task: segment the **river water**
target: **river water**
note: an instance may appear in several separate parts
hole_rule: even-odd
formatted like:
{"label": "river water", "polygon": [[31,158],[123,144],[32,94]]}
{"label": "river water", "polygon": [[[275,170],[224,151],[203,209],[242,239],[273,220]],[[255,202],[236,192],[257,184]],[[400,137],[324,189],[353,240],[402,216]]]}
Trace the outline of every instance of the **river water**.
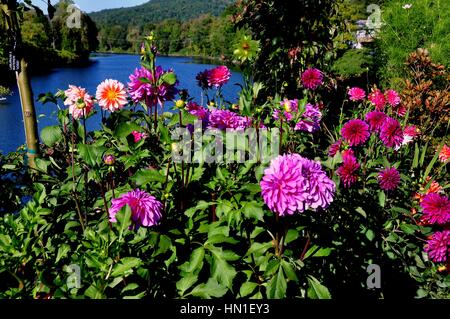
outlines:
{"label": "river water", "polygon": [[[41,93],[51,92],[55,93],[60,89],[65,89],[71,84],[85,87],[91,95],[95,95],[97,85],[107,78],[116,79],[126,84],[129,76],[139,64],[139,55],[115,55],[100,55],[91,57],[92,63],[85,67],[69,68],[59,68],[45,74],[32,76],[31,82],[35,98]],[[25,137],[20,102],[17,86],[10,87],[13,92],[12,96],[9,96],[6,102],[0,102],[0,153],[7,153],[15,150],[25,143]],[[196,84],[195,77],[199,72],[217,66],[210,64],[204,64],[192,58],[180,57],[158,57],[157,63],[165,69],[172,68],[177,75],[180,83],[179,88],[186,89],[200,103],[201,90]],[[55,112],[58,108],[52,104],[43,105],[35,101],[39,130],[49,125],[57,124]],[[240,88],[235,83],[242,83],[242,76],[237,71],[233,71],[231,80],[223,89],[224,97],[231,102],[236,102]],[[100,111],[98,114],[88,120],[88,129],[98,129],[100,125]]]}

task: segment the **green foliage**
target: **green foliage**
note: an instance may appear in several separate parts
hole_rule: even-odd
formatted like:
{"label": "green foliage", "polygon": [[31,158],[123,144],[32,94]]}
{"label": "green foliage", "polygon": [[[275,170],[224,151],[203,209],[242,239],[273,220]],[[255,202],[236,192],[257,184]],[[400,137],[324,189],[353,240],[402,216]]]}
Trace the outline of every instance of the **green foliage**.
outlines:
{"label": "green foliage", "polygon": [[383,25],[378,43],[382,59],[379,63],[381,67],[380,71],[380,78],[387,84],[398,86],[400,79],[405,76],[404,63],[410,53],[421,47],[429,49],[433,61],[449,66],[450,60],[450,2],[445,0],[412,0],[408,2],[413,6],[409,9],[403,9],[404,1],[396,0],[384,1],[382,8],[382,17]]}
{"label": "green foliage", "polygon": [[336,60],[333,65],[332,70],[336,75],[341,77],[344,79],[348,79],[354,77],[359,77],[368,72],[371,68],[373,64],[373,59],[368,50],[362,49],[352,49],[345,52],[342,57]]}
{"label": "green foliage", "polygon": [[180,21],[185,21],[193,19],[204,14],[210,14],[217,16],[221,14],[227,6],[234,2],[232,0],[211,0],[207,1],[201,0],[153,0],[141,5],[128,8],[110,9],[104,10],[90,14],[93,20],[100,26],[113,25],[119,25],[126,28],[130,26],[139,26],[161,22],[164,20],[172,19]]}

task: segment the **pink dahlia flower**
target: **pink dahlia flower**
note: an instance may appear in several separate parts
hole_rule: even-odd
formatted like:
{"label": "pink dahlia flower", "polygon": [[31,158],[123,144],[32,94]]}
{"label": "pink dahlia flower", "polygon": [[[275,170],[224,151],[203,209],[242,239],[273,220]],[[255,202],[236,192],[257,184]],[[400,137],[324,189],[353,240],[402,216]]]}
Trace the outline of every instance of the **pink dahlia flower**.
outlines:
{"label": "pink dahlia flower", "polygon": [[116,80],[108,79],[100,84],[97,88],[96,97],[98,103],[102,109],[107,111],[114,112],[122,109],[128,103],[126,90],[124,84]]}
{"label": "pink dahlia flower", "polygon": [[357,182],[358,178],[358,172],[360,168],[360,165],[357,160],[354,156],[350,154],[346,155],[343,154],[343,164],[337,169],[336,173],[340,178],[344,185],[344,187],[348,188],[352,186],[353,184]]}
{"label": "pink dahlia flower", "polygon": [[217,129],[224,130],[228,129],[235,130],[244,130],[251,126],[251,119],[247,117],[240,116],[233,112],[229,110],[213,110],[210,114],[208,128],[213,129]]}
{"label": "pink dahlia flower", "polygon": [[383,123],[383,122],[387,116],[385,113],[378,111],[372,111],[367,114],[365,118],[366,121],[369,125],[371,131],[375,132],[379,132]]}
{"label": "pink dahlia flower", "polygon": [[386,147],[393,148],[399,147],[403,141],[403,132],[400,123],[395,119],[388,117],[386,117],[382,126],[380,130],[380,139],[382,140]]}
{"label": "pink dahlia flower", "polygon": [[448,161],[450,158],[450,147],[446,145],[444,145],[438,157],[440,162],[444,163]]}
{"label": "pink dahlia flower", "polygon": [[389,104],[394,107],[399,105],[401,101],[399,94],[394,90],[391,89],[387,91],[386,90],[385,95],[386,99]]}
{"label": "pink dahlia flower", "polygon": [[162,217],[161,213],[162,205],[155,197],[143,191],[136,189],[120,196],[118,199],[112,199],[112,205],[109,211],[110,221],[112,222],[116,222],[116,215],[126,204],[131,208],[132,218],[133,222],[138,226],[142,226],[147,227],[157,225]]}
{"label": "pink dahlia flower", "polygon": [[133,131],[131,134],[133,135],[134,142],[137,143],[143,139],[145,139],[147,136],[147,134],[142,132],[137,131]]}
{"label": "pink dahlia flower", "polygon": [[338,140],[338,141],[331,145],[328,150],[328,154],[330,157],[334,157],[340,150],[342,145],[342,140]]}
{"label": "pink dahlia flower", "polygon": [[430,224],[434,224],[443,225],[450,222],[450,202],[449,198],[444,195],[441,195],[437,193],[429,193],[422,198],[420,205],[423,210],[423,221]]}
{"label": "pink dahlia flower", "polygon": [[292,215],[296,212],[302,212],[309,209],[327,208],[333,200],[335,189],[335,184],[326,174],[323,170],[320,163],[304,158],[297,154],[290,154],[288,155],[279,156],[272,161],[270,167],[265,170],[263,179],[260,184],[264,201],[271,210],[281,216]]}
{"label": "pink dahlia flower", "polygon": [[376,109],[380,111],[383,110],[386,104],[386,102],[385,95],[378,89],[376,89],[369,94],[368,98],[373,105],[375,105]]}
{"label": "pink dahlia flower", "polygon": [[86,89],[72,85],[69,85],[69,89],[65,91],[66,98],[63,105],[69,106],[69,112],[75,120],[79,120],[81,118],[85,118],[93,112],[94,108],[94,104],[93,99],[86,91]]}
{"label": "pink dahlia flower", "polygon": [[217,88],[222,86],[228,82],[231,77],[231,73],[227,66],[219,66],[215,68],[208,71],[208,75],[207,79],[209,87],[215,87]]}
{"label": "pink dahlia flower", "polygon": [[379,184],[381,189],[388,191],[395,190],[398,186],[400,182],[400,174],[396,168],[394,167],[390,167],[392,168],[387,168],[380,172],[378,176]]}
{"label": "pink dahlia flower", "polygon": [[358,119],[354,119],[347,122],[342,128],[341,133],[343,138],[348,142],[350,146],[358,146],[364,144],[368,139],[370,135],[369,129],[369,125],[363,121]]}
{"label": "pink dahlia flower", "polygon": [[420,131],[419,130],[416,126],[412,125],[405,127],[404,131],[403,132],[403,138],[402,145],[406,145],[412,142],[416,137],[420,135]]}
{"label": "pink dahlia flower", "polygon": [[440,231],[434,233],[430,239],[428,240],[424,250],[428,255],[431,261],[439,263],[441,262],[445,262],[449,259],[450,253],[450,230],[446,230]]}
{"label": "pink dahlia flower", "polygon": [[321,71],[315,68],[308,68],[301,76],[301,80],[303,84],[304,87],[308,89],[313,90],[317,89],[319,86],[323,84],[323,75]]}
{"label": "pink dahlia flower", "polygon": [[366,92],[362,89],[358,87],[354,87],[350,89],[349,89],[348,93],[349,95],[349,99],[352,101],[360,101],[364,100],[366,96]]}

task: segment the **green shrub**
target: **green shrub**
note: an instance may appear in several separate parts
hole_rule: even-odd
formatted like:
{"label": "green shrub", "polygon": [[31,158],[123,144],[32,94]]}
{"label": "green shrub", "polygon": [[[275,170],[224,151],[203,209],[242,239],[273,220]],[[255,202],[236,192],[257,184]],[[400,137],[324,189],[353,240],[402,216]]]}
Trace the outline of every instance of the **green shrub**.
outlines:
{"label": "green shrub", "polygon": [[378,42],[382,57],[380,63],[380,78],[385,84],[389,83],[398,87],[399,79],[404,76],[404,62],[410,53],[420,47],[424,47],[429,49],[433,61],[449,66],[450,64],[450,1],[446,0],[412,0],[409,2],[412,6],[408,9],[404,9],[405,2],[398,0],[388,0],[382,7],[382,19],[383,25]]}

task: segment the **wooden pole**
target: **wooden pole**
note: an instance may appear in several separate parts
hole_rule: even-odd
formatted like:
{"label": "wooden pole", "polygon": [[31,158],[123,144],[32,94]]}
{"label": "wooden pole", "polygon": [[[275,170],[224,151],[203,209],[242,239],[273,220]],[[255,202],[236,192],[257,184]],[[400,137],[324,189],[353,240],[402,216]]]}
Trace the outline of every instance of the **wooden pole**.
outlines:
{"label": "wooden pole", "polygon": [[39,142],[37,122],[33,94],[27,69],[28,65],[23,56],[20,60],[20,71],[16,72],[17,85],[18,85],[22,109],[27,148],[27,152],[28,164],[30,168],[36,168],[35,160],[39,155]]}

